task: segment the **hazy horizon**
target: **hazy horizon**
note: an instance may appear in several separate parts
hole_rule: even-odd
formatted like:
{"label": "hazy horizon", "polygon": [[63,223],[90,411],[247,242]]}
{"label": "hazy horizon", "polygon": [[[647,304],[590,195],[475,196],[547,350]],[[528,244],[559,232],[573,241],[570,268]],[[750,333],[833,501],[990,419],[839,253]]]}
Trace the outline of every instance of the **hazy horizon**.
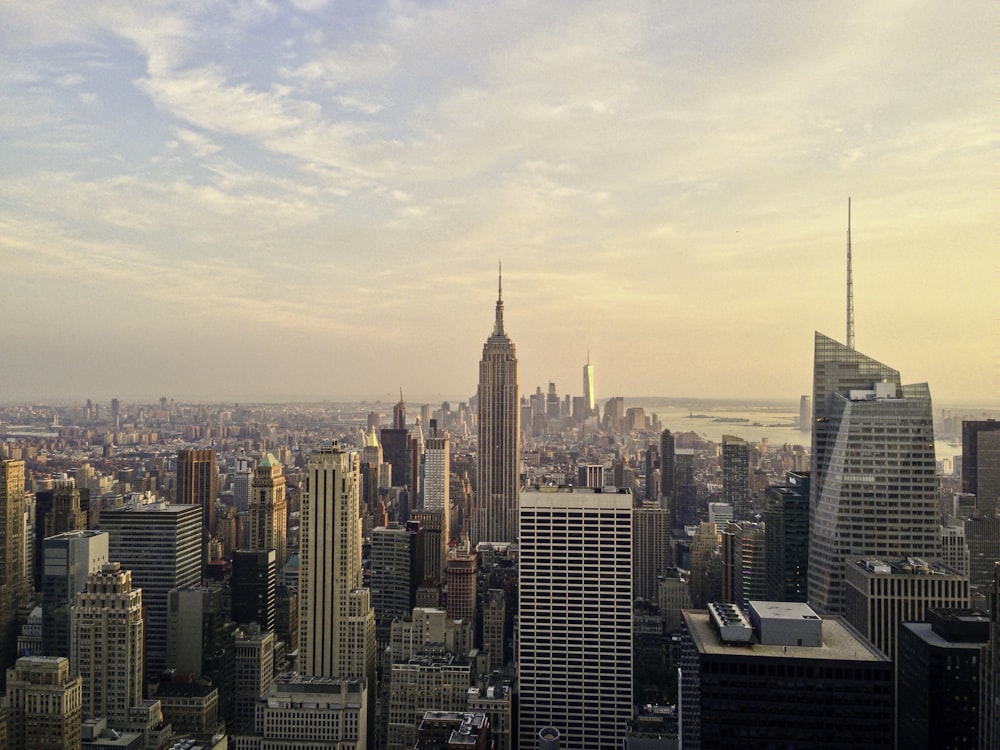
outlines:
{"label": "hazy horizon", "polygon": [[506,330],[516,345],[523,393],[554,380],[561,393],[576,393],[589,355],[600,394],[684,392],[691,398],[790,398],[810,391],[814,330],[844,340],[847,202],[851,195],[857,350],[899,370],[905,383],[928,382],[935,401],[988,402],[996,399],[997,237],[994,31],[1000,18],[997,3],[938,4],[668,3],[379,2],[350,4],[313,0],[225,4],[170,1],[141,4],[0,1],[0,254],[5,270],[0,306],[0,401],[21,401],[92,394],[312,394],[474,393],[483,343],[492,330],[498,261],[502,261]]}

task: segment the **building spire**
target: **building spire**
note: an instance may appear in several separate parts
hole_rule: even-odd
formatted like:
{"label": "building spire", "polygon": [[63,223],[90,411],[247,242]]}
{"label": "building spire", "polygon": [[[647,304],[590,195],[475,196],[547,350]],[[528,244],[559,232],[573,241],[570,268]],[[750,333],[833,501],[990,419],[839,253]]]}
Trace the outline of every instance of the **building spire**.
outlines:
{"label": "building spire", "polygon": [[849,196],[848,201],[847,242],[847,309],[846,332],[846,346],[853,350],[855,346],[854,312],[852,266],[851,231],[851,200]]}
{"label": "building spire", "polygon": [[498,260],[498,297],[496,305],[496,317],[493,335],[500,336],[504,336],[503,317],[502,284],[502,265]]}

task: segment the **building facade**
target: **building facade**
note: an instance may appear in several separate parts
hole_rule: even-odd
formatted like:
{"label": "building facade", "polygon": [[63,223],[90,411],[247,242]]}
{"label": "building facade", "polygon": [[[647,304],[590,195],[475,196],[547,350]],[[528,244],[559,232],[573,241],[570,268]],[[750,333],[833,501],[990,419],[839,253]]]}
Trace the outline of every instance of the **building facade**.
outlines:
{"label": "building facade", "polygon": [[282,466],[272,454],[267,453],[258,464],[253,476],[249,501],[249,549],[264,550],[274,549],[276,553],[276,562],[279,568],[284,566],[287,557],[286,548],[287,505],[285,492],[286,484]]}
{"label": "building facade", "polygon": [[25,465],[23,461],[5,459],[0,461],[0,549],[0,671],[6,676],[6,669],[14,664],[18,625],[18,610],[27,603],[29,592],[29,570],[27,562],[25,507]]}
{"label": "building facade", "polygon": [[632,494],[626,490],[610,491],[565,487],[525,488],[520,499],[520,540],[517,660],[519,667],[519,747],[533,747],[541,728],[552,726],[560,728],[563,750],[616,749],[622,747],[632,709]]}
{"label": "building facade", "polygon": [[70,657],[70,610],[76,603],[76,596],[85,589],[90,575],[101,570],[102,565],[108,562],[109,538],[106,532],[90,530],[86,531],[72,531],[50,536],[43,541],[42,597],[43,622],[42,627],[42,655]]}
{"label": "building facade", "polygon": [[76,750],[81,744],[82,706],[82,679],[78,676],[72,678],[69,661],[64,657],[31,656],[18,659],[14,667],[7,671],[6,685],[7,743],[8,750]]}
{"label": "building facade", "polygon": [[177,503],[198,505],[202,510],[202,526],[210,533],[214,532],[215,520],[215,504],[217,493],[217,481],[218,475],[215,450],[210,449],[180,449],[177,458]]}

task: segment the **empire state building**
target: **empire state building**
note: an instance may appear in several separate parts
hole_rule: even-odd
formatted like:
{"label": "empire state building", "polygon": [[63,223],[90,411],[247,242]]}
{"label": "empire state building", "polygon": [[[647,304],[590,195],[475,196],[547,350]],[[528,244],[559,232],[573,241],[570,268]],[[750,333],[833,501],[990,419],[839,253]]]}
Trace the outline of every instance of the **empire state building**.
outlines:
{"label": "empire state building", "polygon": [[502,278],[498,278],[498,295],[494,329],[484,345],[479,371],[478,402],[478,440],[477,507],[470,530],[471,542],[515,542],[517,537],[520,456],[519,395],[515,346],[505,332],[503,322]]}

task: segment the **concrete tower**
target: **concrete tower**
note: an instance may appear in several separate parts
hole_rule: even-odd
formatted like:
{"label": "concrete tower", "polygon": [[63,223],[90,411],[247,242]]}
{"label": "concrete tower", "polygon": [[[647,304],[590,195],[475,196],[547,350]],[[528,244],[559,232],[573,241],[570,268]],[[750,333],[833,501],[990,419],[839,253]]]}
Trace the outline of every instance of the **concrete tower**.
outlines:
{"label": "concrete tower", "polygon": [[285,490],[286,483],[281,464],[269,452],[261,460],[255,470],[252,482],[249,506],[249,548],[256,550],[274,549],[276,553],[276,563],[279,568],[283,567],[286,561],[286,526],[287,512]]}
{"label": "concrete tower", "polygon": [[502,284],[498,284],[494,330],[484,345],[480,364],[477,400],[479,414],[478,429],[477,507],[472,528],[472,541],[513,542],[517,534],[520,442],[520,417],[516,354],[514,344],[504,331],[503,315]]}
{"label": "concrete tower", "polygon": [[342,450],[335,440],[331,446],[313,452],[308,463],[306,483],[301,506],[300,578],[299,582],[300,642],[299,671],[308,677],[373,680],[375,661],[375,625],[369,590],[362,587],[361,545],[362,533],[359,511],[359,458],[356,452]]}
{"label": "concrete tower", "polygon": [[940,557],[940,528],[938,520],[932,405],[927,384],[901,385],[899,372],[823,335],[816,332],[814,376],[812,456],[810,499],[809,600],[816,609],[833,614],[843,614],[845,564],[857,558],[876,557],[887,559],[911,556],[934,560]]}

